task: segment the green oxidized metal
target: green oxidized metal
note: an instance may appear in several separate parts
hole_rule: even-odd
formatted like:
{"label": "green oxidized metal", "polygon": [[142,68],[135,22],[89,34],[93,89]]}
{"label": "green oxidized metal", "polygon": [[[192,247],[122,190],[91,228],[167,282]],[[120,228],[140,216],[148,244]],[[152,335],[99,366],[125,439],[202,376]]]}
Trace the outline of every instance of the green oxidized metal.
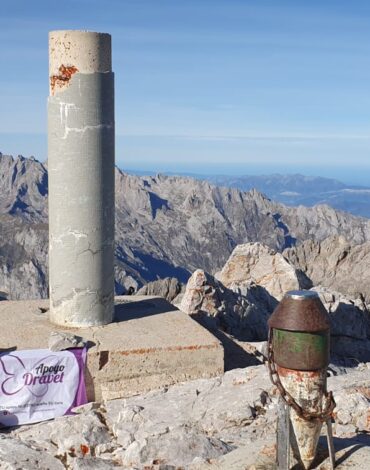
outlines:
{"label": "green oxidized metal", "polygon": [[317,293],[313,291],[290,291],[284,297],[271,316],[268,322],[272,335],[272,346],[275,363],[282,367],[295,370],[308,371],[313,371],[326,368],[329,362],[330,319]]}
{"label": "green oxidized metal", "polygon": [[280,366],[291,369],[305,371],[312,371],[326,368],[329,362],[329,331],[313,333],[287,331],[287,330],[274,329],[273,334],[273,341],[274,361]]}

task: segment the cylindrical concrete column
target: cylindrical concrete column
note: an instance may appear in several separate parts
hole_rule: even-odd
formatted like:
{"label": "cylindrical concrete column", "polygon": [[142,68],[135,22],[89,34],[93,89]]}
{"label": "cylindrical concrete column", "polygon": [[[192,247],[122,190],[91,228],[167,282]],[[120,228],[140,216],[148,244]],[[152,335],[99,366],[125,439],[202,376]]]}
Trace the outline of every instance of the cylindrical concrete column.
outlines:
{"label": "cylindrical concrete column", "polygon": [[114,77],[111,66],[111,38],[110,34],[80,31],[54,31],[49,34],[49,57],[50,95],[48,101],[48,161],[49,183],[49,263],[50,321],[59,325],[72,326],[87,326],[107,324],[112,321],[114,309],[114,91]]}

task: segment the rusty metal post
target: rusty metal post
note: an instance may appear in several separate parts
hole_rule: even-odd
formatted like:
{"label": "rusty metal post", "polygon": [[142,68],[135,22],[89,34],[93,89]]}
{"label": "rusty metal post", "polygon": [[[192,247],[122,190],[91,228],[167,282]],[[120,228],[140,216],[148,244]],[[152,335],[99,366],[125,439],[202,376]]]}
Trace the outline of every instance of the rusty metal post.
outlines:
{"label": "rusty metal post", "polygon": [[[269,365],[271,379],[278,389],[282,400],[291,408],[289,420],[291,425],[290,443],[305,469],[309,469],[316,455],[316,450],[323,423],[327,423],[329,450],[332,466],[334,461],[333,452],[330,417],[335,405],[331,393],[327,393],[326,385],[327,369],[329,358],[330,321],[327,313],[316,292],[312,291],[292,291],[287,293],[270,318],[269,323],[270,330],[269,339]],[[279,468],[288,468],[289,459],[279,447],[279,441],[286,439],[278,436],[278,462]],[[282,431],[279,427],[279,431],[289,435],[289,430]]]}
{"label": "rusty metal post", "polygon": [[106,324],[112,321],[114,308],[114,78],[111,65],[111,35],[104,33],[77,31],[54,31],[49,34],[49,61],[50,95],[48,101],[48,159],[49,181],[49,266],[50,320],[59,325],[80,327]]}
{"label": "rusty metal post", "polygon": [[287,404],[280,397],[278,405],[277,437],[277,466],[278,470],[286,470],[290,468],[290,444],[291,440],[290,431],[290,410]]}

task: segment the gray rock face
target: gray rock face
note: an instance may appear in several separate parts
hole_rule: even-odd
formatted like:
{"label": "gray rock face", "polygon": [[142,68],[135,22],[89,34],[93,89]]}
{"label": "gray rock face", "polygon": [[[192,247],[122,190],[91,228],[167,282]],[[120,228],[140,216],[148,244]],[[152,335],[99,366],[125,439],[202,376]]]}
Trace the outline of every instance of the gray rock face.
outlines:
{"label": "gray rock face", "polygon": [[179,306],[181,310],[189,314],[211,329],[220,328],[238,339],[255,341],[266,340],[268,331],[267,320],[277,304],[276,300],[263,287],[250,282],[244,282],[230,288],[225,287],[222,283],[203,271],[197,269],[188,281],[184,295]]}
{"label": "gray rock face", "polygon": [[359,362],[366,362],[370,361],[370,312],[363,300],[359,299],[352,300],[349,296],[321,287],[313,289],[318,292],[323,303],[331,318],[331,352],[334,362],[340,365],[353,365]]}
{"label": "gray rock face", "polygon": [[245,191],[255,188],[265,194],[272,199],[291,206],[296,206],[301,205],[308,206],[312,206],[325,203],[339,210],[343,210],[359,216],[370,217],[370,188],[351,185],[347,185],[337,180],[328,178],[307,176],[296,174],[272,174],[270,175],[250,176],[246,175],[238,177],[228,176],[199,176],[199,178],[207,180],[219,186],[232,187]]}
{"label": "gray rock face", "polygon": [[296,290],[301,287],[294,267],[279,253],[260,243],[249,243],[242,245],[238,245],[235,249],[217,277],[223,285],[229,288],[233,288],[243,284],[252,282],[264,288],[274,297],[280,301],[288,290]]}
{"label": "gray rock face", "polygon": [[370,339],[370,313],[365,303],[360,299],[353,300],[348,296],[342,294],[325,288],[320,287],[318,288],[312,289],[318,292],[322,301],[332,320],[331,329],[332,336],[346,336],[361,340]]}
{"label": "gray rock face", "polygon": [[178,296],[182,289],[181,283],[175,278],[166,278],[162,279],[148,283],[138,290],[136,294],[139,295],[155,295],[163,297],[170,302],[174,300]]}
{"label": "gray rock face", "polygon": [[[115,270],[116,292],[121,294],[127,292],[130,287],[136,289],[147,282],[166,277],[175,277],[185,283],[191,272],[199,268],[214,273],[220,270],[237,244],[259,241],[278,251],[297,242],[309,239],[323,240],[330,235],[343,235],[355,243],[363,243],[370,240],[370,221],[336,211],[326,206],[290,208],[273,202],[254,190],[244,193],[236,189],[218,188],[206,182],[188,178],[163,176],[145,177],[130,176],[116,169],[116,266]],[[45,166],[35,160],[19,157],[15,159],[0,154],[0,290],[6,292],[11,299],[47,297],[47,251],[48,247],[47,208],[47,171]]]}
{"label": "gray rock face", "polygon": [[313,285],[320,285],[328,288],[351,296],[354,298],[363,298],[369,305],[370,301],[370,272],[369,268],[370,264],[370,243],[368,242],[355,246],[347,241],[344,237],[330,237],[320,242],[311,240],[310,239],[295,247],[285,250],[284,254],[296,268],[302,270],[308,278],[310,278]]}
{"label": "gray rock face", "polygon": [[[190,278],[181,301],[179,308],[192,316],[209,329],[221,329],[238,340],[249,341],[267,340],[268,327],[267,322],[270,315],[286,291],[303,287],[293,265],[279,253],[275,253],[269,248],[258,243],[237,246],[216,279],[201,270],[196,270]],[[362,297],[354,300],[349,296],[320,286],[316,288],[331,318],[331,346],[334,362],[340,366],[352,366],[359,362],[370,361],[370,311]]]}
{"label": "gray rock face", "polygon": [[7,214],[16,215],[29,220],[34,220],[35,218],[39,221],[47,222],[47,208],[45,203],[48,192],[48,176],[47,171],[44,165],[32,158],[28,159],[21,156],[14,158],[12,156],[4,155],[0,151],[0,214]]}
{"label": "gray rock face", "polygon": [[75,458],[82,458],[86,456],[97,455],[103,454],[107,451],[112,450],[111,440],[111,436],[108,429],[101,420],[101,414],[94,410],[84,414],[78,414],[69,418],[62,417],[51,421],[30,426],[23,426],[14,432],[19,439],[26,444],[34,442],[38,442],[39,448],[44,449],[51,455],[69,464],[73,462]]}
{"label": "gray rock face", "polygon": [[25,443],[18,439],[14,438],[10,438],[0,435],[0,469],[7,470],[17,470],[21,469],[34,470],[64,470],[65,468],[63,464],[58,459],[44,451],[43,447],[37,447],[33,442]]}
{"label": "gray rock face", "polygon": [[67,332],[56,331],[51,333],[48,342],[48,348],[52,351],[60,351],[71,348],[78,348],[86,346],[87,342],[83,340],[83,338]]}
{"label": "gray rock face", "polygon": [[281,222],[288,227],[289,236],[300,242],[308,239],[320,241],[332,236],[342,236],[348,240],[354,245],[363,243],[369,240],[369,236],[370,220],[363,218],[353,216],[345,212],[338,211],[326,205],[319,205],[312,207],[308,207],[301,206],[289,208],[280,204],[281,212]]}
{"label": "gray rock face", "polygon": [[48,297],[48,269],[47,265],[48,245],[48,226],[44,223],[32,222],[28,222],[18,217],[7,215],[0,215],[0,290],[6,293],[8,299],[39,298]]}

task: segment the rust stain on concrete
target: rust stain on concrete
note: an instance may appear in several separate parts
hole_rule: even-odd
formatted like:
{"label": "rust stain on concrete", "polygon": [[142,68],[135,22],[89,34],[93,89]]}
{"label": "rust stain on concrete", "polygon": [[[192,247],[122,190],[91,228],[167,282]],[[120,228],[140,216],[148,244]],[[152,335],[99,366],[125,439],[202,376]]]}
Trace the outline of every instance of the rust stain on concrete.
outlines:
{"label": "rust stain on concrete", "polygon": [[130,356],[128,355],[142,354],[146,354],[158,352],[169,351],[177,351],[190,350],[188,351],[205,349],[209,350],[211,349],[215,349],[219,347],[218,343],[207,345],[201,345],[181,346],[177,346],[162,348],[143,348],[134,350],[126,351],[117,351],[114,353],[121,355]]}
{"label": "rust stain on concrete", "polygon": [[51,93],[53,96],[56,88],[60,88],[60,89],[68,85],[69,81],[74,73],[78,72],[78,68],[74,66],[66,66],[62,64],[58,69],[59,73],[58,75],[54,75],[50,77],[50,85]]}
{"label": "rust stain on concrete", "polygon": [[291,377],[293,374],[296,381],[301,382],[307,379],[308,378],[315,378],[319,375],[317,371],[300,371],[286,368],[279,366],[277,368],[280,376],[285,377]]}

